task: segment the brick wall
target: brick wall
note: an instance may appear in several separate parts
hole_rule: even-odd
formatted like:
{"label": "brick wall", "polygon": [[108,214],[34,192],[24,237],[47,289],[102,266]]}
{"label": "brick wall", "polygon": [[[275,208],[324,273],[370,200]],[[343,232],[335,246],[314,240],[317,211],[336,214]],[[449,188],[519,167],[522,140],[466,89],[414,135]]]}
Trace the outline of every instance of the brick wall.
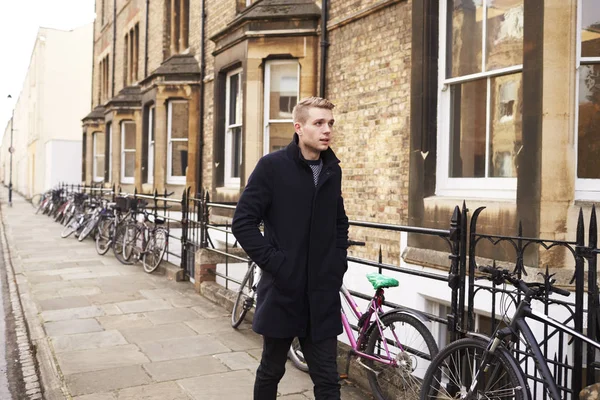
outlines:
{"label": "brick wall", "polygon": [[166,38],[163,36],[166,34],[165,29],[165,8],[164,1],[150,1],[149,10],[149,24],[148,60],[148,74],[149,74],[156,70],[164,60],[163,55],[163,48]]}
{"label": "brick wall", "polygon": [[[214,100],[215,77],[214,62],[214,57],[212,54],[215,48],[215,43],[208,39],[225,28],[230,21],[236,16],[236,0],[206,0],[207,24],[205,32],[206,38],[206,46],[205,50],[206,58],[205,93],[204,134],[203,162],[202,173],[203,186],[209,190],[212,185],[212,178],[214,166],[213,158],[214,116],[215,107]],[[200,35],[190,37],[190,45],[199,47],[200,41]]]}
{"label": "brick wall", "polygon": [[119,0],[117,3],[117,33],[115,65],[115,96],[124,87],[125,57],[125,36],[136,23],[139,24],[138,72],[138,80],[143,79],[144,69],[144,58],[145,12],[146,4],[145,0]]}
{"label": "brick wall", "polygon": [[[336,120],[334,149],[341,160],[344,174],[343,191],[347,212],[351,219],[394,224],[406,224],[408,215],[408,193],[410,112],[411,1],[397,3],[330,31],[329,36],[330,45],[327,69],[327,95],[336,105],[335,114]],[[382,245],[384,262],[397,262],[399,258],[398,234],[382,235],[381,231],[353,230],[352,236]],[[357,12],[357,5],[365,7],[376,1],[333,1],[332,16]],[[371,253],[377,249],[360,250]]]}
{"label": "brick wall", "polygon": [[[110,59],[111,67],[109,72],[112,80],[112,48],[113,30],[112,26],[113,14],[113,0],[96,0],[96,13],[97,17],[95,22],[94,35],[94,62],[93,85],[92,95],[93,97],[93,107],[99,105],[100,79],[101,72],[99,66],[101,59],[106,53],[108,51],[110,55]],[[102,2],[104,2],[105,14],[103,25],[101,16],[102,10]]]}

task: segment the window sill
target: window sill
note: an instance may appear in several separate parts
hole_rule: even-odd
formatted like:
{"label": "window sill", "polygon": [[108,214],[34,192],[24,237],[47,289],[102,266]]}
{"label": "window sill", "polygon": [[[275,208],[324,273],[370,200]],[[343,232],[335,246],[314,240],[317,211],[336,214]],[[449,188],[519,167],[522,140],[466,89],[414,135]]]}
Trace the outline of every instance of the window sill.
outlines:
{"label": "window sill", "polygon": [[167,178],[167,179],[166,183],[170,185],[182,185],[182,186],[186,184],[186,179],[184,176],[183,179],[173,178]]}
{"label": "window sill", "polygon": [[128,178],[124,177],[126,178],[121,178],[121,179],[120,183],[123,184],[134,184],[134,178]]}

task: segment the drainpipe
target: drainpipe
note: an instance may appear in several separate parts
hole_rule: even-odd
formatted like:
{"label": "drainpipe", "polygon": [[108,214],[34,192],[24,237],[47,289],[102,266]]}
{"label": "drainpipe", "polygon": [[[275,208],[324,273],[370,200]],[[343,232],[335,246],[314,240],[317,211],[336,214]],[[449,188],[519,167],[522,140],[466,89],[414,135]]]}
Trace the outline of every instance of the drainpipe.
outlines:
{"label": "drainpipe", "polygon": [[115,71],[116,43],[116,39],[117,15],[117,11],[116,0],[114,0],[113,3],[113,49],[112,72],[112,90],[111,88],[112,93],[111,97],[114,97],[115,93]]}
{"label": "drainpipe", "polygon": [[206,0],[202,0],[201,9],[201,41],[200,50],[201,54],[200,69],[200,88],[199,111],[199,116],[200,120],[199,127],[199,131],[197,149],[198,160],[196,170],[196,193],[201,193],[203,182],[202,171],[203,173],[203,159],[204,137],[204,110],[205,106],[204,102],[205,92],[205,88],[204,79],[206,67],[205,44],[206,7]]}
{"label": "drainpipe", "polygon": [[150,0],[146,0],[146,4],[145,31],[145,50],[144,71],[144,77],[148,77],[148,43],[149,21],[149,4]]}
{"label": "drainpipe", "polygon": [[329,0],[322,0],[322,15],[321,20],[322,24],[321,31],[321,59],[319,96],[325,99],[326,79],[326,72],[328,49],[329,46],[328,39],[327,23],[328,17],[328,8]]}

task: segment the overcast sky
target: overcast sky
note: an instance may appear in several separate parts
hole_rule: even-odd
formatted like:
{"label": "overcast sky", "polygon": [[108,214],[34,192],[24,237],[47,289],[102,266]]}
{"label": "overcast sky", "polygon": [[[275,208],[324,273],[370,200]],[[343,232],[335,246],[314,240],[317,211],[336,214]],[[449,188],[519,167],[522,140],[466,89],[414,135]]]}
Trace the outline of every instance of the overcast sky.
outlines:
{"label": "overcast sky", "polygon": [[[0,137],[2,136],[10,118],[12,109],[21,91],[24,79],[26,75],[33,47],[39,27],[45,27],[68,30],[84,25],[94,20],[94,0],[0,0]],[[10,93],[13,99],[6,99]]]}

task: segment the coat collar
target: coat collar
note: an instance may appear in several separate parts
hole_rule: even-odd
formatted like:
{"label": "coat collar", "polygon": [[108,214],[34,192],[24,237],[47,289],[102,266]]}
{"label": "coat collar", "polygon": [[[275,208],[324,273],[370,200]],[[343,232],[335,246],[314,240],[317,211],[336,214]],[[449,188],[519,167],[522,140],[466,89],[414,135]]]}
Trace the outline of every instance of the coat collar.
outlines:
{"label": "coat collar", "polygon": [[[301,153],[299,145],[299,138],[297,134],[298,133],[294,133],[292,141],[287,147],[286,150],[288,156],[298,162],[302,161]],[[321,158],[323,161],[323,166],[327,166],[331,164],[336,164],[341,162],[336,156],[330,146],[329,148],[321,153]]]}

